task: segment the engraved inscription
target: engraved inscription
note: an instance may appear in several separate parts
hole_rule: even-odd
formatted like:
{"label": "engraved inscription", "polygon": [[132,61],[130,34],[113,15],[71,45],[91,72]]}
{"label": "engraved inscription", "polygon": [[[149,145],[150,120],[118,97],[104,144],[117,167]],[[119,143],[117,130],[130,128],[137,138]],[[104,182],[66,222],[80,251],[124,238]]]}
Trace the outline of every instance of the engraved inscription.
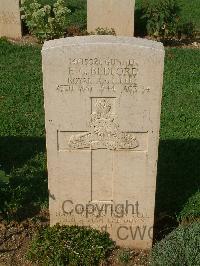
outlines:
{"label": "engraved inscription", "polygon": [[107,149],[112,150],[129,149],[133,149],[139,146],[138,142],[133,134],[125,133],[121,131],[117,122],[117,118],[116,114],[111,112],[112,106],[108,99],[105,98],[97,100],[95,107],[97,109],[91,114],[89,126],[89,132],[87,132],[71,136],[68,144],[71,149],[78,149],[89,148],[94,150],[97,149]]}
{"label": "engraved inscription", "polygon": [[121,93],[132,94],[136,93],[138,90],[138,84],[137,80],[138,70],[138,63],[133,59],[128,59],[123,61],[118,59],[108,58],[70,58],[69,61],[69,67],[67,68],[66,83],[57,86],[57,91],[62,93],[73,92],[86,92],[91,93],[94,91],[98,91],[102,93],[107,91],[115,93],[117,90]]}

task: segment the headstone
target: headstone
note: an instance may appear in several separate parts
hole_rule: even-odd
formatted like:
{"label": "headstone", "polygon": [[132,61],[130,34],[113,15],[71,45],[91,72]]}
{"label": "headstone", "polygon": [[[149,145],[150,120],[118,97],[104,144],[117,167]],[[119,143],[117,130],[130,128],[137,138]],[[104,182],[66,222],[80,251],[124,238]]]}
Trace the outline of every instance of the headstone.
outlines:
{"label": "headstone", "polygon": [[19,0],[0,0],[0,37],[4,36],[10,38],[21,38],[22,36],[21,21],[20,17],[20,13]]}
{"label": "headstone", "polygon": [[135,0],[87,0],[87,27],[88,32],[94,32],[98,28],[111,29],[112,27],[115,31],[116,35],[121,36],[134,36],[134,12]]}
{"label": "headstone", "polygon": [[91,226],[100,230],[107,230],[118,245],[145,249],[151,247],[154,219],[154,207],[156,183],[160,120],[164,57],[164,49],[161,43],[130,37],[98,36],[89,36],[87,37],[78,37],[49,41],[44,44],[42,52],[43,58],[43,65],[47,148],[50,201],[50,216],[51,226],[57,223],[70,225]]}

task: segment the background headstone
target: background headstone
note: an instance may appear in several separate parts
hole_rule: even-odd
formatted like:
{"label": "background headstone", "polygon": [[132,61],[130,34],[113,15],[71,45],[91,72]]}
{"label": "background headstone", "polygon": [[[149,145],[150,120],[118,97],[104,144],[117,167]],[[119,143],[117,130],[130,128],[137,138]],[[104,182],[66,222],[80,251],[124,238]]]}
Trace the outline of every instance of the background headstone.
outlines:
{"label": "background headstone", "polygon": [[51,225],[58,223],[71,225],[75,224],[89,226],[102,230],[107,230],[120,246],[144,248],[151,248],[154,219],[154,208],[156,181],[162,87],[164,59],[164,49],[161,43],[129,37],[97,36],[68,38],[46,42],[43,47],[43,65],[47,145],[49,187],[50,195],[50,217]]}
{"label": "background headstone", "polygon": [[94,32],[98,28],[109,28],[109,29],[113,28],[118,36],[134,36],[134,12],[135,0],[87,0],[87,28],[88,32]]}
{"label": "background headstone", "polygon": [[19,0],[0,0],[0,37],[4,36],[10,38],[20,38],[22,37],[22,33],[21,22],[20,13]]}

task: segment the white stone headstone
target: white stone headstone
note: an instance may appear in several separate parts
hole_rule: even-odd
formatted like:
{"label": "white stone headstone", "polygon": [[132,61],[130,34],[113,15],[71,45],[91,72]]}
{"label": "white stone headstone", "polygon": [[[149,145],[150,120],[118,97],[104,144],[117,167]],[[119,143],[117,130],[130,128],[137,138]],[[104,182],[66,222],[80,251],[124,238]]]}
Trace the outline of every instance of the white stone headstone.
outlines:
{"label": "white stone headstone", "polygon": [[94,32],[98,28],[111,29],[112,27],[115,31],[116,35],[121,36],[134,36],[134,14],[135,0],[87,0],[87,28],[88,32]]}
{"label": "white stone headstone", "polygon": [[10,38],[20,38],[22,37],[22,33],[21,22],[20,13],[19,0],[0,0],[0,37],[4,36]]}
{"label": "white stone headstone", "polygon": [[46,123],[46,132],[49,188],[50,194],[50,217],[51,225],[58,223],[72,225],[91,226],[100,230],[107,230],[119,246],[141,248],[150,248],[152,243],[157,167],[159,137],[161,102],[164,59],[164,49],[161,43],[141,39],[126,37],[100,36],[91,36],[89,37],[78,37],[49,41],[45,43],[42,50]]}

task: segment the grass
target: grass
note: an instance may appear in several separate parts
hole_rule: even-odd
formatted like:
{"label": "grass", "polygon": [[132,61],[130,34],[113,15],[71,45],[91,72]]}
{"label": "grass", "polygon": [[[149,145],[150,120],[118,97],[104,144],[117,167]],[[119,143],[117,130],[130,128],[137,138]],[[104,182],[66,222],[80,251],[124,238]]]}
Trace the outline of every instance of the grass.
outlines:
{"label": "grass", "polygon": [[[1,210],[12,210],[16,208],[22,209],[26,206],[30,209],[30,204],[38,207],[47,201],[47,181],[43,100],[41,62],[40,47],[26,46],[22,46],[9,43],[2,39],[0,42],[0,151],[0,178],[3,184],[0,190]],[[200,69],[200,50],[188,49],[171,48],[166,50],[164,82],[161,125],[161,135],[159,151],[158,174],[156,201],[156,213],[164,212],[173,214],[178,213],[187,205],[186,211],[190,209],[188,200],[200,187],[200,166],[199,162],[200,146],[200,137],[199,133],[200,129],[199,119],[200,115],[199,103],[200,95],[200,83],[198,74]],[[9,176],[10,177],[9,188],[7,182]]]}
{"label": "grass", "polygon": [[45,156],[45,141],[44,118],[43,101],[42,80],[41,63],[40,48],[35,47],[14,45],[2,40],[0,43],[0,152],[0,166],[1,176],[4,181],[6,176],[10,176],[10,181],[9,186],[1,185],[0,194],[0,210],[9,210],[26,206],[30,209],[30,203],[34,204],[38,203],[40,206],[47,198],[47,180]]}
{"label": "grass", "polygon": [[200,113],[199,105],[200,93],[200,82],[199,78],[200,66],[200,51],[192,49],[167,49],[166,54],[164,79],[163,98],[161,122],[161,137],[159,151],[158,173],[157,192],[157,210],[160,212],[179,212],[190,197],[197,191],[200,186],[200,166],[199,162],[200,146],[200,125],[199,121]]}
{"label": "grass", "polygon": [[200,1],[198,0],[189,0],[191,1],[185,0],[180,0],[178,1],[181,9],[180,18],[181,22],[185,23],[186,22],[193,22],[196,26],[199,31],[200,29],[200,18],[199,20],[200,12]]}

